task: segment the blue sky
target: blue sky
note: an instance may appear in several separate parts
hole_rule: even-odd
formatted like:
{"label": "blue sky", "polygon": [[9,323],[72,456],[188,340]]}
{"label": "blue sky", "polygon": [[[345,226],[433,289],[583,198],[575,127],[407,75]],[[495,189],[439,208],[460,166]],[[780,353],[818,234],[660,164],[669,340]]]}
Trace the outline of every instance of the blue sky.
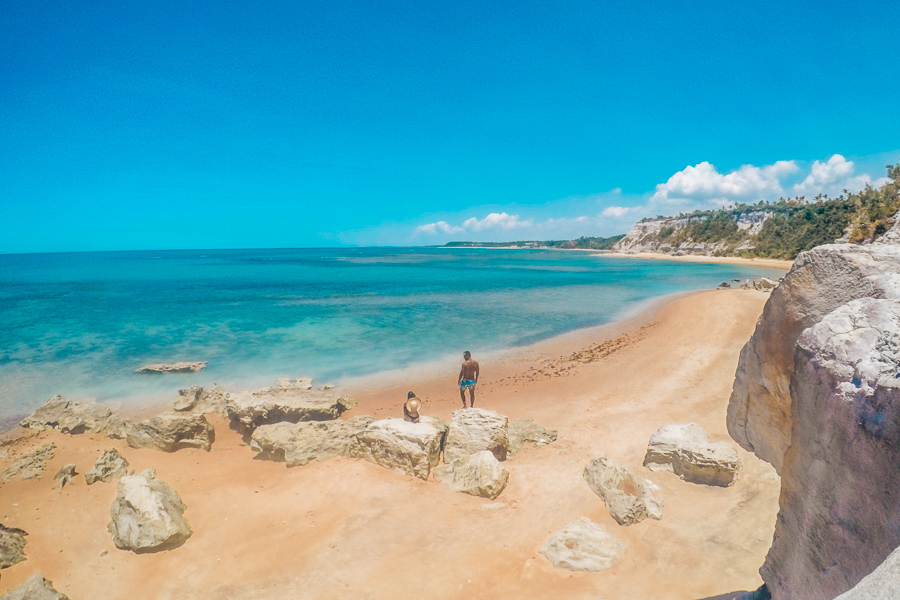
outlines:
{"label": "blue sky", "polygon": [[57,2],[6,0],[0,12],[0,252],[176,248],[278,247],[435,244],[451,240],[553,239],[621,233],[642,216],[784,195],[830,193],[879,181],[886,164],[900,162],[900,58],[896,37],[900,2],[487,2],[461,3],[314,1],[295,2]]}

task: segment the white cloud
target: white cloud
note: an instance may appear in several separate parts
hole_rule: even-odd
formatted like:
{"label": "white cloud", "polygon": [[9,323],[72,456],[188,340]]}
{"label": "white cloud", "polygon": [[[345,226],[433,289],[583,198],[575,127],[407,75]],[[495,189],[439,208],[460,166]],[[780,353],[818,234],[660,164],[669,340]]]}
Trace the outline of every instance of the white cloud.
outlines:
{"label": "white cloud", "polygon": [[682,205],[685,201],[706,202],[716,205],[723,205],[738,200],[751,200],[766,199],[783,194],[782,179],[800,170],[795,161],[780,161],[761,167],[746,165],[726,174],[719,173],[713,165],[705,161],[693,166],[689,166],[671,176],[666,183],[658,184],[650,200],[650,205],[669,206]]}
{"label": "white cloud", "polygon": [[617,218],[621,218],[627,215],[631,211],[631,207],[614,206],[610,206],[602,211],[601,216],[606,217]]}
{"label": "white cloud", "polygon": [[807,177],[801,182],[792,187],[794,194],[817,194],[822,193],[830,195],[838,195],[845,189],[855,192],[863,188],[866,184],[872,182],[868,174],[854,175],[855,166],[853,162],[847,160],[841,154],[835,154],[825,162],[818,161],[814,162]]}
{"label": "white cloud", "polygon": [[459,226],[454,226],[444,221],[439,221],[419,226],[415,229],[415,233],[432,235],[439,234],[454,234],[468,232],[478,232],[494,230],[501,230],[505,231],[530,227],[534,224],[532,220],[521,220],[518,215],[510,215],[504,211],[500,213],[490,213],[482,219],[474,217],[467,219]]}

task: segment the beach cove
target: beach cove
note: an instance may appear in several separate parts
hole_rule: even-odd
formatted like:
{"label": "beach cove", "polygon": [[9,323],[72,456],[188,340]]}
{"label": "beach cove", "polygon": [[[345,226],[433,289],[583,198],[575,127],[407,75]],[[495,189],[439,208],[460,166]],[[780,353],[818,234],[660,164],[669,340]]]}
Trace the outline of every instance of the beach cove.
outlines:
{"label": "beach cove", "polygon": [[[180,549],[142,556],[116,549],[106,530],[115,484],[84,485],[83,478],[61,490],[52,489],[52,479],[12,481],[0,487],[3,522],[28,531],[27,560],[3,571],[0,592],[10,590],[38,570],[68,597],[194,598],[413,598],[426,589],[437,598],[541,597],[598,598],[704,598],[760,586],[758,569],[770,544],[778,502],[779,481],[772,467],[740,449],[742,472],[733,487],[717,488],[687,483],[670,473],[652,473],[641,466],[649,437],[665,422],[697,422],[717,441],[728,441],[725,413],[740,349],[749,337],[768,295],[754,290],[713,290],[684,295],[618,324],[581,330],[509,351],[495,361],[483,361],[476,405],[503,413],[513,420],[526,416],[559,432],[559,440],[545,447],[525,450],[505,462],[511,481],[498,500],[508,506],[498,511],[482,511],[488,500],[452,492],[440,483],[409,478],[357,459],[339,458],[288,469],[283,463],[259,461],[224,420],[210,416],[217,438],[209,453],[190,449],[169,453],[129,448],[124,442],[90,434],[69,437],[53,430],[27,437],[8,448],[17,454],[52,440],[58,446],[46,472],[74,462],[84,473],[103,450],[115,446],[137,471],[151,467],[182,496],[194,534]],[[599,455],[606,455],[657,485],[666,506],[661,520],[619,527],[580,476],[585,464]],[[601,573],[576,573],[554,569],[538,550],[551,534],[583,515],[604,526],[625,544],[624,558]],[[407,377],[391,385],[363,385],[346,389],[359,402],[344,418],[367,414],[377,418],[396,416],[409,388],[425,401],[423,413],[448,419],[458,405],[454,358],[444,376]]]}

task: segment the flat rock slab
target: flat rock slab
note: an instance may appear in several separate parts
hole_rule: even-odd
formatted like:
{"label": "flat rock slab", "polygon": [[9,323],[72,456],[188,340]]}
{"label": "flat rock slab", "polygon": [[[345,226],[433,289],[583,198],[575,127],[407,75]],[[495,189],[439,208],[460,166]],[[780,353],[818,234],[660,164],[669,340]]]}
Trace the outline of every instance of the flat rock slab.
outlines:
{"label": "flat rock slab", "polygon": [[526,418],[513,421],[508,427],[508,450],[510,454],[514,454],[522,450],[526,444],[530,444],[536,447],[540,447],[556,441],[558,433],[556,430],[547,429],[536,423],[531,419]]}
{"label": "flat rock slab", "polygon": [[6,527],[0,523],[0,569],[6,568],[25,560],[24,548],[27,542],[25,539],[27,533],[21,529]]}
{"label": "flat rock slab", "polygon": [[499,461],[506,460],[509,445],[508,430],[508,418],[497,412],[479,408],[465,408],[454,411],[450,423],[444,448],[444,462],[448,464],[464,460],[471,455],[484,450],[490,451]]}
{"label": "flat rock slab", "polygon": [[623,556],[625,547],[616,537],[607,532],[602,525],[594,523],[584,516],[570,523],[549,538],[539,551],[547,558],[554,567],[574,571],[585,571],[594,572],[606,569]]}
{"label": "flat rock slab", "polygon": [[116,546],[121,549],[141,553],[168,550],[180,546],[193,534],[183,514],[185,507],[178,494],[166,483],[155,478],[154,469],[148,469],[138,475],[126,476],[119,480],[116,497],[110,509],[111,519],[108,529]]}
{"label": "flat rock slab", "polygon": [[47,461],[53,458],[56,445],[51,442],[27,454],[21,456],[3,473],[3,483],[17,476],[21,479],[38,479],[42,477],[45,471]]}
{"label": "flat rock slab", "polygon": [[143,421],[129,424],[126,429],[126,440],[129,446],[136,448],[148,448],[168,452],[172,452],[185,448],[196,448],[209,451],[215,437],[214,429],[204,415],[198,414],[176,413],[164,413]]}
{"label": "flat rock slab", "polygon": [[603,501],[612,516],[619,525],[631,525],[650,517],[658,520],[662,517],[663,500],[653,497],[651,488],[648,482],[639,479],[629,470],[623,466],[616,464],[604,457],[598,457],[587,464],[582,475],[589,486]]}
{"label": "flat rock slab", "polygon": [[1,596],[0,600],[68,600],[68,597],[56,591],[53,587],[51,582],[45,579],[39,574],[35,574],[29,578],[17,588]]}
{"label": "flat rock slab", "polygon": [[339,419],[342,413],[356,405],[355,401],[347,396],[332,394],[325,391],[275,387],[253,392],[231,393],[227,395],[225,406],[228,414],[232,421],[248,432],[262,425],[283,422],[325,421]]}
{"label": "flat rock slab", "polygon": [[670,423],[662,426],[650,439],[647,452],[643,464],[651,470],[672,472],[687,482],[715,486],[727,487],[733,484],[740,469],[740,459],[736,449],[726,443],[721,442],[715,443],[710,442],[707,433],[696,423],[678,424]]}
{"label": "flat rock slab", "polygon": [[250,443],[251,448],[258,453],[257,458],[269,460],[286,462],[288,467],[304,465],[313,460],[324,461],[337,456],[350,456],[350,447],[355,435],[363,431],[375,420],[371,417],[359,416],[348,420],[310,421],[294,423],[286,422],[264,425],[256,428],[253,432]]}
{"label": "flat rock slab", "polygon": [[198,372],[207,366],[208,361],[196,361],[192,362],[157,363],[145,365],[136,369],[135,373],[156,373],[160,374],[171,373],[181,373]]}
{"label": "flat rock slab", "polygon": [[91,485],[97,482],[108,482],[116,478],[120,478],[128,474],[127,469],[129,465],[128,461],[114,448],[104,452],[96,461],[92,469],[85,474],[85,478],[87,485]]}
{"label": "flat rock slab", "polygon": [[56,429],[68,434],[97,433],[105,430],[115,415],[110,407],[93,401],[73,401],[58,395],[49,400],[30,415],[19,422],[20,427],[40,430],[49,429]]}
{"label": "flat rock slab", "polygon": [[441,482],[454,491],[490,499],[496,499],[508,484],[509,473],[490,451],[484,450],[471,455],[464,460],[459,462],[434,468],[434,478]]}
{"label": "flat rock slab", "polygon": [[398,418],[391,418],[372,422],[362,431],[353,436],[349,450],[350,456],[360,458],[397,472],[427,480],[431,470],[439,463],[442,444],[447,430],[447,425],[439,419],[425,416],[417,424]]}

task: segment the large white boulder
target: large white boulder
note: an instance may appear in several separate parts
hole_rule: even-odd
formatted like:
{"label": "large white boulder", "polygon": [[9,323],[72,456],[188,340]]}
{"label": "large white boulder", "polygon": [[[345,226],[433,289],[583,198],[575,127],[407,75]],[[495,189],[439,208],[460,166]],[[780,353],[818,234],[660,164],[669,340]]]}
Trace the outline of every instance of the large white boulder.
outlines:
{"label": "large white boulder", "polygon": [[649,483],[636,477],[630,470],[603,457],[598,457],[588,463],[583,472],[583,477],[590,487],[602,500],[613,518],[620,525],[629,525],[637,523],[648,517],[659,520],[662,516],[663,500],[654,497]]}
{"label": "large white boulder", "polygon": [[900,543],[900,380],[897,373],[900,362],[900,304],[894,301],[868,298],[855,300],[829,313],[821,322],[803,332],[797,345],[791,389],[793,400],[793,436],[783,464],[780,506],[773,544],[760,572],[775,600],[806,600],[833,598],[853,587],[883,562]]}
{"label": "large white boulder", "polygon": [[554,567],[574,571],[600,571],[608,568],[624,555],[624,545],[614,536],[607,532],[602,525],[594,523],[585,517],[581,518],[570,523],[549,538],[539,551],[549,560]]}
{"label": "large white boulder", "polygon": [[490,451],[500,461],[506,460],[509,445],[508,432],[508,418],[497,412],[479,408],[464,408],[454,411],[450,422],[444,449],[444,462],[448,464],[464,460],[470,455],[483,450]]}
{"label": "large white boulder", "polygon": [[802,331],[817,323],[830,312],[852,300],[867,297],[900,300],[900,245],[876,243],[871,245],[833,244],[820,246],[798,255],[791,270],[774,290],[766,304],[753,335],[741,352],[727,415],[728,432],[742,447],[769,462],[780,472],[784,455],[790,444],[792,421],[790,383],[794,368],[794,348]]}
{"label": "large white boulder", "polygon": [[505,488],[508,482],[509,474],[503,466],[490,451],[484,450],[471,455],[465,459],[456,463],[435,467],[434,472],[435,479],[441,482],[454,491],[494,500]]}
{"label": "large white boulder", "polygon": [[259,426],[252,434],[250,445],[253,450],[259,453],[258,458],[286,462],[288,467],[304,465],[313,460],[323,461],[338,456],[350,456],[349,451],[351,443],[355,435],[366,429],[375,420],[367,416],[359,416],[348,420],[312,421],[294,423],[286,422]]}
{"label": "large white boulder", "polygon": [[185,507],[178,494],[166,483],[156,478],[154,469],[148,469],[139,474],[123,477],[119,480],[116,497],[110,509],[111,519],[108,529],[116,546],[121,549],[133,551],[137,553],[153,552],[172,549],[181,545],[193,534],[183,514]]}
{"label": "large white boulder", "polygon": [[365,429],[354,435],[349,448],[350,456],[360,458],[398,472],[425,480],[440,460],[440,452],[447,429],[447,425],[439,419],[431,417],[421,417],[421,422],[415,423],[398,418],[391,418],[372,422]]}
{"label": "large white boulder", "polygon": [[834,600],[895,600],[900,598],[900,548],[891,553],[885,561],[850,590],[839,596]]}
{"label": "large white boulder", "polygon": [[732,485],[740,468],[740,460],[737,451],[727,443],[720,442],[714,443],[710,442],[707,433],[696,423],[679,424],[672,423],[661,426],[650,439],[643,465],[654,471],[671,471],[687,482],[724,487]]}

